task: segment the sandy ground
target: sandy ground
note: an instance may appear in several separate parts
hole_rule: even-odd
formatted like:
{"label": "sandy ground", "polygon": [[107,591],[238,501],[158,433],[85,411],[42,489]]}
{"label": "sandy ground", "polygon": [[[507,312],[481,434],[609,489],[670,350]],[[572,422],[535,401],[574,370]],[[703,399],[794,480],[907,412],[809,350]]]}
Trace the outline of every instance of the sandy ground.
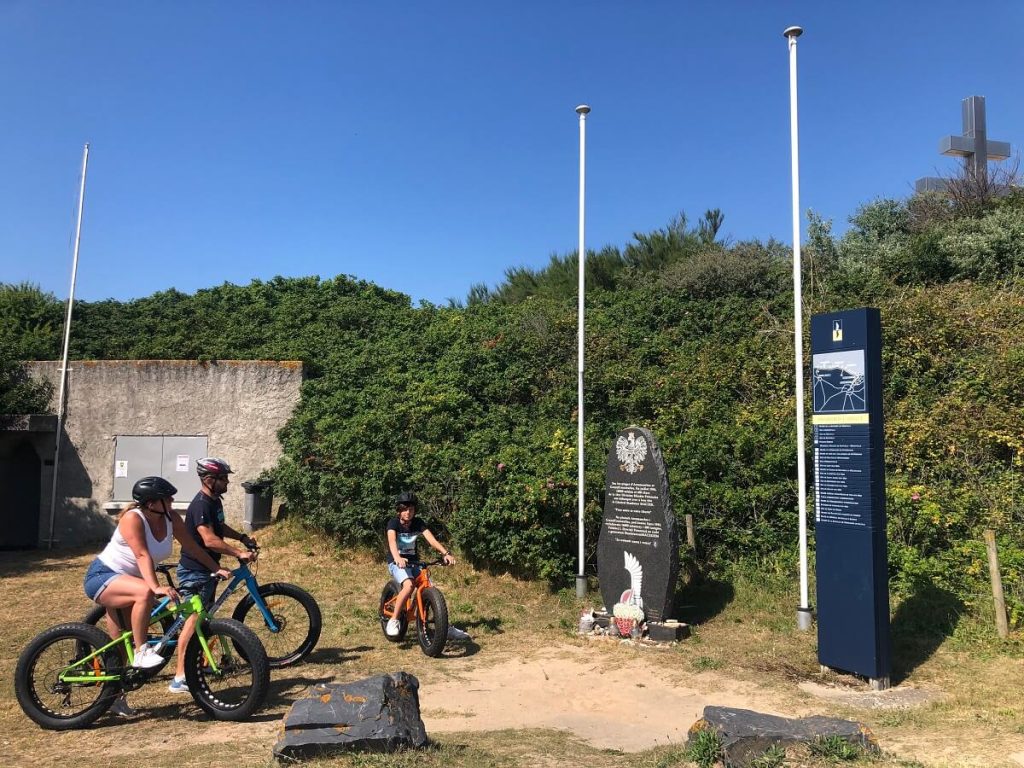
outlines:
{"label": "sandy ground", "polygon": [[[696,673],[682,670],[672,677],[658,661],[656,649],[640,651],[628,647],[614,648],[603,643],[599,646],[563,646],[538,650],[530,655],[460,670],[422,684],[420,692],[421,713],[428,735],[448,732],[532,728],[561,728],[598,748],[636,752],[660,745],[685,743],[689,727],[701,717],[705,705],[743,708],[788,717],[835,714],[834,704],[845,708],[851,719],[860,719],[852,713],[913,708],[944,699],[944,692],[903,685],[885,692],[852,692],[821,685],[796,686],[790,691],[764,688],[755,683],[738,681],[716,672]],[[1024,737],[1016,733],[920,733],[889,726],[876,733],[883,749],[908,760],[919,760],[928,765],[961,766],[1024,765]]]}
{"label": "sandy ground", "polygon": [[604,653],[597,660],[588,648],[568,647],[541,650],[526,658],[517,658],[461,673],[458,678],[422,685],[420,693],[421,712],[428,734],[458,731],[480,731],[539,727],[565,729],[597,747],[634,752],[669,743],[678,744],[685,741],[688,730],[707,705],[739,707],[786,716],[799,716],[808,713],[797,705],[752,686],[707,671],[674,680],[640,654],[626,649],[630,657],[613,664]]}

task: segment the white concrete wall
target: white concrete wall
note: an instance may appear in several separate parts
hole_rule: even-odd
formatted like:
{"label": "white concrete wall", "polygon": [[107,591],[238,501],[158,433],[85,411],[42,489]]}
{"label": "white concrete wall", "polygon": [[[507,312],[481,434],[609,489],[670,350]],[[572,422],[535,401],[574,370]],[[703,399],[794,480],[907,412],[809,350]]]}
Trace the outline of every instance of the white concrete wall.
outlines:
{"label": "white concrete wall", "polygon": [[[276,464],[282,452],[276,433],[290,417],[299,399],[303,373],[302,363],[287,361],[226,361],[208,362],[165,360],[136,361],[72,361],[69,366],[64,448],[60,454],[58,505],[53,532],[59,546],[70,546],[109,535],[109,517],[102,508],[113,495],[114,437],[118,435],[207,435],[209,455],[223,457],[236,472],[224,505],[228,518],[237,524],[242,519],[244,492],[240,484]],[[57,388],[60,363],[55,361],[28,363],[31,376],[51,381]],[[48,536],[50,494],[47,486],[41,516],[41,540]]]}

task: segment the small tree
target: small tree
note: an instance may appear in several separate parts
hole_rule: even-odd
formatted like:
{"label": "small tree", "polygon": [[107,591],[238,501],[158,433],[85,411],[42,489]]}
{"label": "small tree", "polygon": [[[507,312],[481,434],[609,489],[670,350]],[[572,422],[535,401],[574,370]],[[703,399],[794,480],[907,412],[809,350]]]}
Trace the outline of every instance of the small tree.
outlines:
{"label": "small tree", "polygon": [[995,200],[1021,185],[1020,169],[1020,159],[1019,154],[1007,165],[976,171],[963,166],[958,173],[944,178],[946,191],[954,211],[960,216],[978,217],[991,208]]}

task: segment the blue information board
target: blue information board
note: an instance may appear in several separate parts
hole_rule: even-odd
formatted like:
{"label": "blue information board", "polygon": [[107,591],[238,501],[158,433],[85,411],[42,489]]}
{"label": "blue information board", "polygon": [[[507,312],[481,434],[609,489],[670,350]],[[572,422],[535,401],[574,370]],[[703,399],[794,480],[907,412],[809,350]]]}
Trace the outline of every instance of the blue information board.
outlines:
{"label": "blue information board", "polygon": [[889,678],[891,666],[884,468],[884,431],[882,407],[881,326],[879,309],[866,308],[812,316],[811,324],[816,564],[820,664],[878,680]]}

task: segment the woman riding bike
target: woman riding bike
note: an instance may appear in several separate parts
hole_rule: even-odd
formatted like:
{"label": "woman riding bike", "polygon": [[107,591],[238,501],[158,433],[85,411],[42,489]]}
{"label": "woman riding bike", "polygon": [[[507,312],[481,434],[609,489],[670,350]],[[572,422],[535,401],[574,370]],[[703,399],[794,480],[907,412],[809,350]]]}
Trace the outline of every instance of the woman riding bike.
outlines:
{"label": "woman riding bike", "polygon": [[[164,663],[159,654],[147,644],[147,632],[155,596],[179,597],[172,587],[161,585],[157,579],[155,565],[170,556],[174,539],[178,540],[183,550],[223,578],[230,577],[189,535],[180,517],[172,512],[173,495],[178,491],[171,483],[161,477],[151,476],[136,481],[132,493],[134,501],[121,511],[118,523],[108,544],[92,563],[85,576],[84,587],[87,598],[107,608],[107,624],[110,637],[117,638],[123,630],[119,622],[118,609],[130,609],[130,620],[135,648],[133,667],[150,669]],[[112,708],[113,713],[124,716],[135,714],[122,698]]]}

